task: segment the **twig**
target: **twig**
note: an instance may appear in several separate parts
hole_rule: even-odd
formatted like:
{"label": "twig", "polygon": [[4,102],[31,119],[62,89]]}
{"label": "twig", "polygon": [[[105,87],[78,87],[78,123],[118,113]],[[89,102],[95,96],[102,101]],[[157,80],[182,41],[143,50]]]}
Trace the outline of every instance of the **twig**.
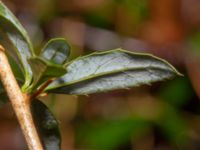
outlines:
{"label": "twig", "polygon": [[43,150],[42,144],[41,143],[35,126],[33,120],[32,115],[30,109],[30,99],[28,95],[22,93],[14,76],[9,63],[5,54],[5,52],[4,48],[0,45],[0,78],[3,84],[8,96],[10,100],[16,115],[21,126],[21,128],[27,142],[28,146],[30,150]]}
{"label": "twig", "polygon": [[48,85],[54,81],[56,79],[50,79],[42,85],[31,97],[30,99],[33,99],[40,95]]}

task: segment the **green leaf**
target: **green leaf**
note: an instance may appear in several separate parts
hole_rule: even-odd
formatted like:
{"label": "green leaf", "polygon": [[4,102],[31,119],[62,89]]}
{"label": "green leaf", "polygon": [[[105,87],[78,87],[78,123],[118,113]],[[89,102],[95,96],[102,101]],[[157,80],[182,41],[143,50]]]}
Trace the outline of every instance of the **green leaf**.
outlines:
{"label": "green leaf", "polygon": [[52,39],[46,44],[41,53],[40,56],[47,60],[48,60],[56,64],[58,64],[62,65],[67,62],[68,59],[70,54],[70,47],[68,43],[67,43],[65,39],[61,38],[55,38],[57,39]]}
{"label": "green leaf", "polygon": [[8,55],[8,60],[11,67],[12,71],[13,72],[15,77],[18,82],[20,82],[20,85],[23,84],[24,80],[24,77],[22,72],[17,63],[13,58]]}
{"label": "green leaf", "polygon": [[31,86],[29,87],[32,91],[40,85],[46,81],[52,78],[59,77],[65,74],[66,73],[66,69],[61,65],[56,64],[50,61],[44,59],[40,57],[31,57],[33,58],[29,58],[28,60],[33,72],[33,81]]}
{"label": "green leaf", "polygon": [[[8,58],[9,62],[11,66],[11,67],[16,79],[17,80],[19,85],[21,85],[23,83],[24,79],[21,71],[19,67],[18,69],[18,66],[14,60],[13,58],[9,57]],[[9,101],[8,100],[7,94],[0,80],[0,108]]]}
{"label": "green leaf", "polygon": [[31,108],[33,116],[33,118],[40,136],[42,142],[45,149],[46,150],[60,150],[61,140],[60,131],[59,133],[58,123],[54,116],[53,115],[50,111],[46,106],[47,105],[43,104],[41,101],[34,99],[31,104]]}
{"label": "green leaf", "polygon": [[33,90],[38,87],[39,87],[39,85],[52,78],[56,78],[61,76],[65,74],[66,73],[66,69],[64,68],[63,64],[67,61],[70,54],[70,47],[64,38],[57,38],[55,39],[51,39],[44,47],[41,52],[39,56],[33,57],[28,59],[28,61],[32,69],[33,73],[33,82],[29,89]]}
{"label": "green leaf", "polygon": [[175,68],[165,61],[152,55],[146,54],[135,53],[129,52],[121,49],[117,49],[103,52],[99,52],[88,55],[77,59],[68,64],[66,68],[68,72],[67,74],[56,80],[46,89],[49,92],[57,93],[78,94],[87,94],[106,91],[117,89],[123,89],[131,87],[138,86],[144,84],[149,84],[153,82],[164,80],[171,78],[177,75],[182,75],[177,72]]}
{"label": "green leaf", "polygon": [[18,62],[24,73],[25,78],[25,82],[23,88],[21,89],[25,90],[27,86],[31,83],[32,79],[32,72],[30,67],[27,61],[27,57],[28,58],[34,55],[34,54],[31,43],[27,34],[25,30],[19,22],[6,6],[1,2],[0,3],[0,42],[5,48],[7,53],[14,58],[16,62]]}

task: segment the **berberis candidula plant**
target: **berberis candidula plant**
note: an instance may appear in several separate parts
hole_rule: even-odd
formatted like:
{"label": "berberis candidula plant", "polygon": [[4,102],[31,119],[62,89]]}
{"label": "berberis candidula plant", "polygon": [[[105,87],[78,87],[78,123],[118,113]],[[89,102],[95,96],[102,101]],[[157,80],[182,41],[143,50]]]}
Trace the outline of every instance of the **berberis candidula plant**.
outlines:
{"label": "berberis candidula plant", "polygon": [[38,98],[41,94],[46,93],[83,95],[87,95],[92,93],[103,92],[118,89],[126,89],[132,87],[168,79],[180,75],[173,66],[164,60],[149,54],[134,53],[121,49],[115,49],[107,51],[95,52],[91,54],[69,61],[70,51],[70,47],[64,38],[51,39],[42,49],[39,55],[35,54],[32,44],[26,31],[15,17],[4,4],[0,1],[0,76],[1,80],[0,87],[0,103],[1,105],[9,99],[12,105],[19,122],[28,145],[29,149],[34,150],[50,149],[55,150],[60,149],[60,134],[58,128],[58,124],[56,120],[48,109]]}

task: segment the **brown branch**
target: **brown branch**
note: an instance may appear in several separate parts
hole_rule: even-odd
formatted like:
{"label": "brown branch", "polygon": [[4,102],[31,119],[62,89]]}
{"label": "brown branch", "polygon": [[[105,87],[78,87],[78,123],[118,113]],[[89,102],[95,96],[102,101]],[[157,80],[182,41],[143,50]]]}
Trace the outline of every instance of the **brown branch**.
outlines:
{"label": "brown branch", "polygon": [[51,83],[56,79],[51,79],[49,80],[42,85],[31,97],[30,99],[33,99],[40,95],[50,83]]}
{"label": "brown branch", "polygon": [[0,78],[3,84],[8,96],[10,100],[14,110],[19,122],[23,133],[27,142],[28,146],[30,150],[43,150],[42,144],[41,143],[35,126],[33,120],[32,115],[30,109],[30,99],[28,95],[22,93],[14,76],[6,56],[4,48],[0,45]]}

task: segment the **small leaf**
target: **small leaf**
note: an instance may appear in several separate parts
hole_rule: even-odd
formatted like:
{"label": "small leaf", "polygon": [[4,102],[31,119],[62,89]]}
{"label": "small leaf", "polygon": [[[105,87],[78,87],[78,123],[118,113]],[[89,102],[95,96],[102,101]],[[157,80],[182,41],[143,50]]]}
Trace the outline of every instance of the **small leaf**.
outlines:
{"label": "small leaf", "polygon": [[19,22],[6,6],[0,1],[0,42],[5,48],[7,53],[15,59],[15,60],[22,69],[24,73],[25,78],[25,82],[23,88],[21,89],[25,90],[27,86],[31,83],[32,79],[32,72],[30,67],[27,61],[27,57],[28,58],[34,55],[34,54],[31,43],[27,34],[25,30]]}
{"label": "small leaf", "polygon": [[40,55],[42,57],[45,59],[50,61],[54,63],[62,65],[63,64],[67,61],[70,54],[70,47],[66,41],[65,39],[59,38],[55,38],[57,39],[53,39],[48,42],[43,49]]}
{"label": "small leaf", "polygon": [[87,94],[106,91],[117,89],[124,89],[130,87],[138,86],[144,84],[149,84],[153,82],[164,80],[171,78],[177,75],[182,75],[177,72],[175,68],[165,61],[152,55],[146,54],[134,53],[130,52],[120,49],[114,50],[94,53],[77,59],[69,63],[66,68],[68,72],[67,74],[56,80],[45,90],[48,92],[59,93],[76,94],[80,95],[83,94]]}
{"label": "small leaf", "polygon": [[33,72],[33,82],[31,86],[29,88],[35,89],[33,88],[37,87],[46,81],[52,78],[59,77],[65,74],[66,73],[66,69],[61,65],[59,65],[47,60],[42,59],[44,58],[38,57],[33,57],[29,59],[28,60]]}
{"label": "small leaf", "polygon": [[42,142],[45,149],[46,150],[60,150],[61,140],[60,131],[59,133],[58,123],[54,116],[53,115],[47,107],[47,106],[40,101],[35,99],[36,100],[33,100],[31,104],[31,108],[33,116],[33,118],[40,136]]}
{"label": "small leaf", "polygon": [[66,69],[63,66],[63,65],[68,59],[70,52],[70,48],[68,44],[65,39],[59,38],[55,38],[57,39],[51,39],[44,47],[39,56],[30,58],[29,57],[28,61],[32,69],[33,73],[33,82],[29,89],[33,90],[40,85],[51,78],[59,77],[65,74],[66,73]]}

